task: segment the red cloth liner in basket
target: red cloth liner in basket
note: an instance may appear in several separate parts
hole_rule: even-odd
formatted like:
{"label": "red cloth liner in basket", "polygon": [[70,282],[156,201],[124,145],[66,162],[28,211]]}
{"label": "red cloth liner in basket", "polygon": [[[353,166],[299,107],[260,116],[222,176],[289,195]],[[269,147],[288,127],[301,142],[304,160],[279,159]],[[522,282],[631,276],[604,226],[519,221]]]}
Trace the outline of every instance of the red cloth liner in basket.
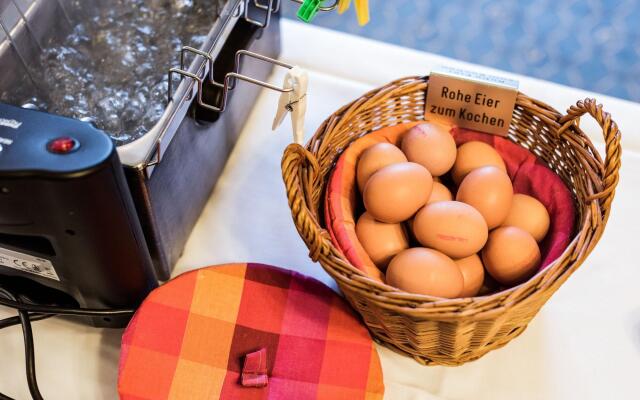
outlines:
{"label": "red cloth liner in basket", "polygon": [[[551,170],[526,149],[502,137],[454,127],[451,132],[458,146],[469,141],[482,141],[494,147],[504,159],[508,173],[513,183],[515,193],[521,193],[533,196],[543,203],[549,213],[551,221],[549,232],[541,244],[542,261],[539,269],[543,269],[560,256],[569,243],[574,232],[575,214],[575,207],[572,194],[560,177]],[[327,226],[333,241],[351,263],[372,278],[384,282],[384,275],[375,265],[359,242],[355,232],[355,222],[361,211],[361,198],[355,182],[356,164],[361,153],[374,144],[382,142],[388,142],[399,146],[404,133],[414,126],[427,121],[419,121],[385,128],[367,135],[353,142],[339,158],[328,185],[325,201],[325,215]]]}

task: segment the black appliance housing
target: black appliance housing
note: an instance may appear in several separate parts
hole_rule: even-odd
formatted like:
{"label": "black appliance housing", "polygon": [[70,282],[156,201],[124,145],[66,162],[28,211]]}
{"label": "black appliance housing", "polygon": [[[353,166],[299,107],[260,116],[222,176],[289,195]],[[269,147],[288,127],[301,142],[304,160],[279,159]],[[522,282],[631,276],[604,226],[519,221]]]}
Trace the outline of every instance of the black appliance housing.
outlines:
{"label": "black appliance housing", "polygon": [[[185,78],[179,83],[160,121],[150,132],[135,142],[117,148],[107,135],[84,122],[0,103],[0,251],[0,284],[21,291],[38,303],[98,308],[136,307],[157,283],[170,277],[173,266],[182,253],[187,239],[219,176],[260,91],[260,86],[239,82],[228,95],[226,111],[219,113],[197,106],[197,81]],[[225,74],[237,68],[235,57],[238,50],[247,50],[277,59],[280,49],[279,15],[273,11],[266,26],[257,26],[256,21],[266,21],[266,12],[250,0],[220,0],[223,4],[201,49],[209,55],[211,61],[196,55],[185,69],[204,78],[212,65],[216,82],[223,82]],[[29,37],[44,37],[57,27],[52,22],[71,12],[63,6],[75,0],[21,0],[32,4],[22,15],[41,24],[19,21],[13,32],[18,32],[9,41],[0,37],[0,92],[16,89],[23,81],[17,68],[22,62],[37,59],[37,49],[29,44]],[[264,81],[271,74],[273,64],[247,61],[236,72]],[[51,140],[67,137],[77,140],[79,146],[67,154],[51,153]],[[220,100],[222,89],[205,81],[202,97],[214,104]],[[85,320],[97,326],[123,326],[127,321],[101,318]],[[0,0],[0,15],[16,2]]]}

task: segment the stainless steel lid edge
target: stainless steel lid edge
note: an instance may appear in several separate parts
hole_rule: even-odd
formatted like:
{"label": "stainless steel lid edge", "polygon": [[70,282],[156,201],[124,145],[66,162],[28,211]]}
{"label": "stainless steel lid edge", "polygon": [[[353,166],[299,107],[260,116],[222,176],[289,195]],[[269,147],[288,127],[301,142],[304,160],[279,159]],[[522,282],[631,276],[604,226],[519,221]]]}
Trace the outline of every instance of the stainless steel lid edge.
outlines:
{"label": "stainless steel lid edge", "polygon": [[[156,161],[167,149],[176,132],[179,125],[186,116],[192,100],[196,94],[198,89],[195,81],[190,79],[182,79],[176,91],[161,118],[151,131],[140,138],[128,144],[118,147],[118,152],[122,163],[127,166],[138,169],[146,169],[147,176],[151,175]],[[223,9],[218,20],[212,28],[202,49],[215,59],[224,45],[226,39],[238,21],[243,16],[244,0],[235,0],[229,2]],[[197,55],[190,65],[188,71],[202,77],[209,73],[209,66],[206,58]]]}

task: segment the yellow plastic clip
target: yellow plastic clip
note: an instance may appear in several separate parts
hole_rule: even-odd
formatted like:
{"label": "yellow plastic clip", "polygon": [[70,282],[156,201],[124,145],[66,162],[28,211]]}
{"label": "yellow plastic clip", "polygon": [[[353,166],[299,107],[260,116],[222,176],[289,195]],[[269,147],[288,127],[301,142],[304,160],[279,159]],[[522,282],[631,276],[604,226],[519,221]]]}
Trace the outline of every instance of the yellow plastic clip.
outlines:
{"label": "yellow plastic clip", "polygon": [[370,21],[369,2],[368,0],[354,0],[357,17],[359,25],[362,26],[366,25]]}
{"label": "yellow plastic clip", "polygon": [[341,14],[342,14],[349,9],[351,1],[352,0],[339,0],[338,9],[338,13]]}

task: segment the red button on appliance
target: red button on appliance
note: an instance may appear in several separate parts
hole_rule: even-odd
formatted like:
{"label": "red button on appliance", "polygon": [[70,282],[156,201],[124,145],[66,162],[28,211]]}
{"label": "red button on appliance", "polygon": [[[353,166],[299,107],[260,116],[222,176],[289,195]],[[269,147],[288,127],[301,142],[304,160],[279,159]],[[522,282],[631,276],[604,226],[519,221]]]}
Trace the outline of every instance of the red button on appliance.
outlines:
{"label": "red button on appliance", "polygon": [[72,152],[76,150],[79,146],[79,142],[75,139],[71,137],[65,136],[66,137],[61,137],[51,140],[47,145],[48,151],[53,153],[60,154],[67,154]]}

